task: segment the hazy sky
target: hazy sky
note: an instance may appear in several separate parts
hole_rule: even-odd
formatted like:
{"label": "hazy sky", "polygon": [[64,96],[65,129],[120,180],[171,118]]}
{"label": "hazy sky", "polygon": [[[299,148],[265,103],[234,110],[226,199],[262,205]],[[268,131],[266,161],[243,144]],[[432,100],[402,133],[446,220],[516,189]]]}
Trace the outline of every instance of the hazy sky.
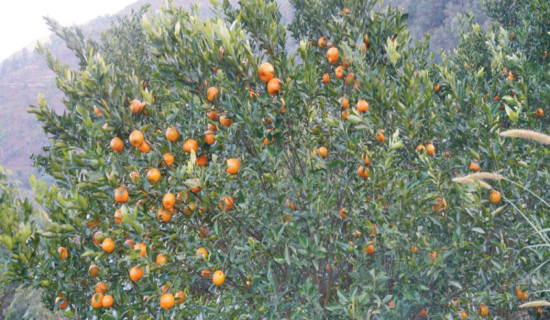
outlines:
{"label": "hazy sky", "polygon": [[0,62],[15,52],[25,47],[34,41],[48,36],[50,32],[42,17],[47,16],[51,17],[66,25],[77,24],[81,24],[101,15],[114,14],[136,0],[1,0],[0,9]]}

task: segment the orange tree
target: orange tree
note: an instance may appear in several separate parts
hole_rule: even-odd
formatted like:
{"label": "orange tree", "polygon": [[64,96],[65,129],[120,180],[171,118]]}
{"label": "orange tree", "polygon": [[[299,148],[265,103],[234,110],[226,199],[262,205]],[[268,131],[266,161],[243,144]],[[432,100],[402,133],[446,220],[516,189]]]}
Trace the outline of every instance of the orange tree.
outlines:
{"label": "orange tree", "polygon": [[[471,170],[499,171],[516,179],[532,179],[531,193],[540,192],[548,173],[542,162],[548,151],[539,147],[530,149],[531,168],[519,151],[525,144],[500,140],[498,130],[520,125],[534,129],[540,119],[512,116],[506,119],[490,95],[496,86],[527,85],[484,73],[478,66],[514,56],[500,47],[488,52],[492,36],[475,29],[466,34],[456,57],[430,64],[426,42],[413,43],[405,26],[406,14],[390,7],[379,11],[375,1],[292,0],[296,19],[285,25],[274,1],[244,0],[234,7],[227,0],[216,6],[217,17],[201,21],[196,14],[169,6],[151,17],[137,14],[116,24],[99,42],[86,40],[77,30],[51,25],[76,53],[81,67],[73,71],[44,50],[49,65],[57,74],[57,85],[65,94],[66,114],[59,115],[48,109],[44,98],[32,109],[51,141],[36,163],[56,179],[52,187],[36,182],[37,202],[49,214],[48,224],[32,233],[33,259],[15,261],[7,278],[42,286],[46,303],[77,318],[357,318],[404,319],[499,315],[506,318],[517,314],[527,284],[544,283],[543,276],[532,277],[527,273],[541,262],[542,249],[524,247],[523,239],[532,242],[532,225],[507,204],[522,208],[525,194],[503,182],[490,194],[479,181],[465,187],[450,180]],[[528,203],[538,231],[547,223],[540,208]],[[286,51],[291,38],[299,44],[294,52]],[[528,175],[537,163],[540,167],[538,178]]]}

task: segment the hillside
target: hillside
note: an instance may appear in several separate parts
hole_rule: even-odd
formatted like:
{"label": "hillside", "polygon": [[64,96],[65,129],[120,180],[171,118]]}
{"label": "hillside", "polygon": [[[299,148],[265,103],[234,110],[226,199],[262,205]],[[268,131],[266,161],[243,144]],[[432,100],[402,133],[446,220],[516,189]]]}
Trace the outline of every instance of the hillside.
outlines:
{"label": "hillside", "polygon": [[[13,171],[16,178],[24,183],[24,190],[29,188],[27,181],[30,174],[36,173],[32,167],[30,156],[41,151],[41,146],[45,144],[46,138],[37,126],[33,116],[26,113],[27,106],[35,104],[38,93],[44,93],[50,105],[60,112],[64,109],[60,92],[56,88],[53,73],[48,69],[41,56],[28,49],[24,49],[0,64],[0,99],[4,102],[0,114],[0,165]],[[388,5],[398,5],[409,14],[409,27],[414,38],[420,39],[429,31],[432,35],[430,43],[432,50],[437,51],[441,49],[450,50],[457,43],[459,27],[458,13],[462,11],[474,13],[477,22],[487,25],[488,21],[482,10],[478,0],[443,0],[434,2],[433,0],[392,0],[384,3]],[[95,38],[116,20],[116,16],[102,16],[81,27],[84,32]],[[51,36],[47,45],[53,53],[64,61],[75,61],[71,53],[57,36]],[[153,10],[160,8],[165,0],[139,0],[121,11],[118,15],[125,15],[145,4],[150,4]],[[205,17],[211,14],[209,0],[190,1],[186,0],[174,0],[175,5],[189,8],[191,3],[199,3],[201,16]],[[292,10],[288,0],[278,0],[282,12],[286,20],[292,20]]]}

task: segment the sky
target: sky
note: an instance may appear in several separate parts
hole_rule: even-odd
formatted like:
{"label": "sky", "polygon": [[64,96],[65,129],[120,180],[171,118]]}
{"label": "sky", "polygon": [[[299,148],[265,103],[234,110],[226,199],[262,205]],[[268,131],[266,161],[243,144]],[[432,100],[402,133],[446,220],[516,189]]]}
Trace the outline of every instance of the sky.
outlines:
{"label": "sky", "polygon": [[64,25],[83,24],[99,16],[116,13],[135,1],[136,0],[2,0],[0,7],[0,62],[7,58],[13,53],[18,51],[37,40],[47,38],[50,32],[42,17],[47,16],[52,17]]}

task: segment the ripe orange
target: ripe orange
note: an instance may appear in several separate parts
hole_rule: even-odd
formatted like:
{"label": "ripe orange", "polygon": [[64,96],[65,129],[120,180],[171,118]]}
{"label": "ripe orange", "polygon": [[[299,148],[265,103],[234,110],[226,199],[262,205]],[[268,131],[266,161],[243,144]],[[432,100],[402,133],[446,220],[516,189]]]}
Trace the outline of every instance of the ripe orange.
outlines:
{"label": "ripe orange", "polygon": [[130,279],[134,282],[136,282],[138,281],[143,277],[144,273],[142,268],[139,268],[135,266],[133,266],[130,270],[129,277],[130,275]]}
{"label": "ripe orange", "polygon": [[206,237],[209,233],[208,227],[204,226],[202,226],[199,231],[198,234],[199,237],[202,238],[206,238]]}
{"label": "ripe orange", "polygon": [[347,212],[346,208],[341,208],[338,213],[339,213],[340,216],[343,220],[347,218],[346,213]]}
{"label": "ripe orange", "polygon": [[338,101],[343,110],[348,108],[349,104],[349,100],[345,97],[341,97]]}
{"label": "ripe orange", "polygon": [[536,110],[535,115],[537,117],[542,117],[544,116],[544,112],[542,108],[540,108]]}
{"label": "ripe orange", "polygon": [[149,153],[151,148],[149,143],[145,141],[144,141],[138,149],[140,152],[145,154]]}
{"label": "ripe orange", "polygon": [[135,242],[131,239],[127,239],[126,241],[125,239],[124,245],[130,248],[133,248],[135,244]]}
{"label": "ripe orange", "polygon": [[463,310],[460,314],[460,316],[463,320],[464,319],[468,317],[468,314],[464,311]]}
{"label": "ripe orange", "polygon": [[180,136],[180,134],[176,127],[170,127],[166,129],[166,131],[165,135],[168,140],[172,142],[174,142],[178,140]]}
{"label": "ripe orange", "polygon": [[350,71],[346,77],[345,82],[346,85],[351,85],[354,80],[354,73],[351,72]]}
{"label": "ripe orange", "polygon": [[371,244],[366,247],[366,252],[368,256],[369,254],[369,256],[374,254],[375,250],[374,245]]}
{"label": "ripe orange", "polygon": [[99,116],[103,115],[102,114],[102,111],[96,106],[94,104],[93,109],[95,114]]}
{"label": "ripe orange", "polygon": [[270,80],[267,85],[267,90],[270,95],[274,96],[281,90],[282,84],[281,80],[278,78],[274,78]]}
{"label": "ripe orange", "polygon": [[174,156],[170,153],[165,153],[163,156],[163,165],[167,167],[169,167],[173,165],[175,160]]}
{"label": "ripe orange", "polygon": [[327,44],[327,41],[325,37],[320,37],[318,41],[318,46],[321,48],[325,48]]}
{"label": "ripe orange", "polygon": [[356,172],[357,173],[359,177],[364,178],[368,178],[369,175],[368,170],[368,169],[363,166],[360,166]]}
{"label": "ripe orange", "polygon": [[97,277],[97,276],[99,272],[99,267],[97,265],[93,264],[89,267],[88,272],[91,277]]}
{"label": "ripe orange", "polygon": [[58,295],[60,296],[56,297],[55,302],[56,306],[59,302],[58,308],[61,309],[66,309],[68,306],[69,302],[65,295]]}
{"label": "ripe orange", "polygon": [[418,253],[418,247],[415,245],[411,245],[410,248],[410,252],[414,254]]}
{"label": "ripe orange", "polygon": [[122,186],[115,190],[115,202],[120,203],[124,203],[128,202],[128,198],[129,198],[128,194],[128,190],[126,190],[126,187]]}
{"label": "ripe orange", "polygon": [[376,136],[376,140],[380,142],[384,142],[385,140],[385,136],[383,134],[383,130],[379,130]]}
{"label": "ripe orange", "polygon": [[209,87],[207,91],[207,100],[211,102],[213,102],[216,98],[217,100],[218,94],[218,89],[215,87]]}
{"label": "ripe orange", "polygon": [[94,233],[93,238],[93,242],[97,245],[99,245],[104,239],[105,238],[103,233],[102,231],[98,231]]}
{"label": "ripe orange", "polygon": [[166,293],[168,294],[163,294],[160,299],[160,306],[164,309],[169,309],[173,307],[175,302],[175,297],[170,293]]}
{"label": "ripe orange", "polygon": [[341,114],[343,119],[346,120],[350,114],[350,112],[348,111],[342,111],[342,112]]}
{"label": "ripe orange", "polygon": [[205,132],[205,143],[208,143],[206,144],[211,145],[215,143],[215,137],[214,133],[210,130],[209,130]]}
{"label": "ripe orange", "polygon": [[91,301],[92,306],[95,308],[100,308],[102,307],[102,303],[103,297],[104,297],[102,293],[96,293],[94,294],[93,295]]}
{"label": "ripe orange", "polygon": [[[269,141],[267,137],[265,137],[263,141],[263,145],[266,146],[269,144]],[[271,143],[274,143],[274,138],[272,135],[271,139]]]}
{"label": "ripe orange", "polygon": [[433,210],[437,212],[442,209],[445,211],[447,207],[447,203],[445,199],[438,198],[434,200],[438,203],[434,205],[433,206]]}
{"label": "ripe orange", "polygon": [[366,165],[370,165],[371,163],[371,161],[368,155],[366,154],[362,154],[361,158],[365,163]]}
{"label": "ripe orange", "polygon": [[133,100],[130,102],[129,109],[131,110],[132,114],[137,114],[142,112],[145,105],[145,104],[138,100]]}
{"label": "ripe orange", "polygon": [[416,149],[419,153],[423,153],[425,150],[425,146],[423,144],[419,144]]}
{"label": "ripe orange", "polygon": [[227,167],[226,172],[233,175],[237,174],[241,165],[241,161],[235,158],[231,158],[226,160]]}
{"label": "ripe orange", "polygon": [[192,139],[186,139],[183,145],[183,150],[187,153],[191,153],[192,149],[195,153],[198,151],[198,143],[196,140]]}
{"label": "ripe orange", "polygon": [[516,290],[516,294],[518,298],[519,299],[523,301],[528,299],[527,293],[528,295],[528,290],[522,291],[520,286],[517,286]]}
{"label": "ripe orange", "polygon": [[95,292],[101,293],[105,293],[108,289],[108,287],[106,283],[102,282],[98,282],[95,286]]}
{"label": "ripe orange", "polygon": [[58,249],[58,253],[60,256],[61,260],[64,260],[68,258],[68,250],[64,247],[59,247]]}
{"label": "ripe orange", "polygon": [[426,317],[428,316],[428,312],[424,309],[422,309],[422,311],[420,313],[420,317]]}
{"label": "ripe orange", "polygon": [[274,66],[267,62],[265,63],[264,63],[259,67],[258,74],[259,77],[262,82],[266,83],[273,79],[274,75]]}
{"label": "ripe orange", "polygon": [[115,247],[115,242],[110,238],[105,238],[103,241],[101,246],[104,251],[108,253],[110,253],[114,251]]}
{"label": "ripe orange", "polygon": [[220,210],[224,210],[225,207],[225,211],[229,211],[233,209],[234,201],[232,197],[231,197],[223,196],[225,197],[221,197],[220,200],[219,206]]}
{"label": "ripe orange", "polygon": [[178,304],[182,304],[186,299],[186,294],[182,291],[178,291],[175,296],[176,301],[174,301]]}
{"label": "ripe orange", "polygon": [[110,145],[111,149],[117,153],[121,153],[122,152],[124,148],[124,144],[122,140],[118,137],[114,137],[110,142]]}
{"label": "ripe orange", "polygon": [[473,161],[471,161],[469,166],[470,170],[474,170],[472,171],[477,172],[480,170],[480,167],[478,163]]}
{"label": "ripe orange", "polygon": [[201,276],[204,278],[210,278],[211,274],[211,271],[207,269],[201,271]]}
{"label": "ripe orange", "polygon": [[327,73],[325,73],[322,78],[323,83],[328,83],[330,80],[330,75]]}
{"label": "ripe orange", "polygon": [[140,255],[141,257],[145,257],[147,252],[147,245],[144,243],[138,243],[134,245],[133,249],[136,250],[140,250]]}
{"label": "ripe orange", "polygon": [[369,105],[367,101],[363,100],[359,100],[356,107],[358,113],[367,112],[369,109]]}
{"label": "ripe orange", "polygon": [[325,159],[328,155],[328,151],[326,147],[323,146],[318,149],[318,152],[321,157],[321,158]]}
{"label": "ripe orange", "polygon": [[489,200],[490,198],[490,202],[494,204],[498,204],[501,200],[501,195],[499,191],[495,190],[491,190]]}
{"label": "ripe orange", "polygon": [[512,83],[514,80],[514,76],[512,72],[509,72],[508,75],[508,81],[509,79]]}
{"label": "ripe orange", "polygon": [[327,52],[327,58],[330,63],[335,63],[338,61],[339,57],[339,53],[338,49],[333,47],[334,48],[330,48]]}
{"label": "ripe orange", "polygon": [[144,136],[142,132],[138,130],[134,130],[131,134],[129,139],[132,146],[136,147],[137,148],[141,146],[141,145],[144,141]]}
{"label": "ripe orange", "polygon": [[229,127],[233,124],[234,120],[228,117],[224,114],[219,118],[220,122],[221,125],[225,127]]}
{"label": "ripe orange", "polygon": [[202,248],[197,249],[196,254],[196,256],[201,258],[201,260],[204,260],[204,258],[207,258],[209,253],[208,252],[204,247],[200,247]]}
{"label": "ripe orange", "polygon": [[389,308],[393,308],[394,307],[394,303],[393,300],[390,300],[388,304]]}
{"label": "ripe orange", "polygon": [[427,148],[428,155],[433,156],[435,152],[435,148],[433,144],[429,144],[428,143]]}
{"label": "ripe orange", "polygon": [[148,181],[151,183],[156,183],[160,181],[161,175],[160,171],[159,170],[155,168],[152,168],[148,170],[147,175]]}
{"label": "ripe orange", "polygon": [[162,219],[162,222],[167,223],[171,221],[172,216],[174,209],[169,209],[162,207],[164,208],[160,208],[157,214],[157,219]]}
{"label": "ripe orange", "polygon": [[213,283],[217,286],[222,286],[225,281],[225,275],[223,271],[219,270],[218,270],[216,271],[215,271],[213,276],[212,279]]}
{"label": "ripe orange", "polygon": [[122,223],[122,213],[120,209],[117,209],[114,214],[114,220],[116,224],[118,224]]}
{"label": "ripe orange", "polygon": [[335,70],[335,76],[340,79],[343,79],[344,78],[345,68],[342,66],[338,66]]}
{"label": "ripe orange", "polygon": [[156,264],[160,267],[161,266],[167,262],[167,256],[163,254],[158,254],[155,260]]}
{"label": "ripe orange", "polygon": [[114,301],[114,299],[112,295],[105,295],[102,300],[102,306],[105,308],[109,308],[113,305]]}
{"label": "ripe orange", "polygon": [[129,176],[130,176],[130,180],[133,182],[135,182],[140,175],[138,172],[134,171],[132,172],[131,172]]}
{"label": "ripe orange", "polygon": [[219,120],[218,119],[218,115],[222,112],[218,110],[209,110],[211,111],[207,111],[207,116],[210,120],[215,121]]}
{"label": "ripe orange", "polygon": [[488,316],[489,312],[489,310],[487,306],[485,304],[481,303],[479,307],[479,314],[483,317],[484,317]]}
{"label": "ripe orange", "polygon": [[164,208],[170,209],[174,207],[176,199],[175,195],[173,193],[169,192],[165,194],[163,198],[163,204]]}
{"label": "ripe orange", "polygon": [[440,85],[439,84],[435,86],[434,90],[436,93],[440,91]]}

